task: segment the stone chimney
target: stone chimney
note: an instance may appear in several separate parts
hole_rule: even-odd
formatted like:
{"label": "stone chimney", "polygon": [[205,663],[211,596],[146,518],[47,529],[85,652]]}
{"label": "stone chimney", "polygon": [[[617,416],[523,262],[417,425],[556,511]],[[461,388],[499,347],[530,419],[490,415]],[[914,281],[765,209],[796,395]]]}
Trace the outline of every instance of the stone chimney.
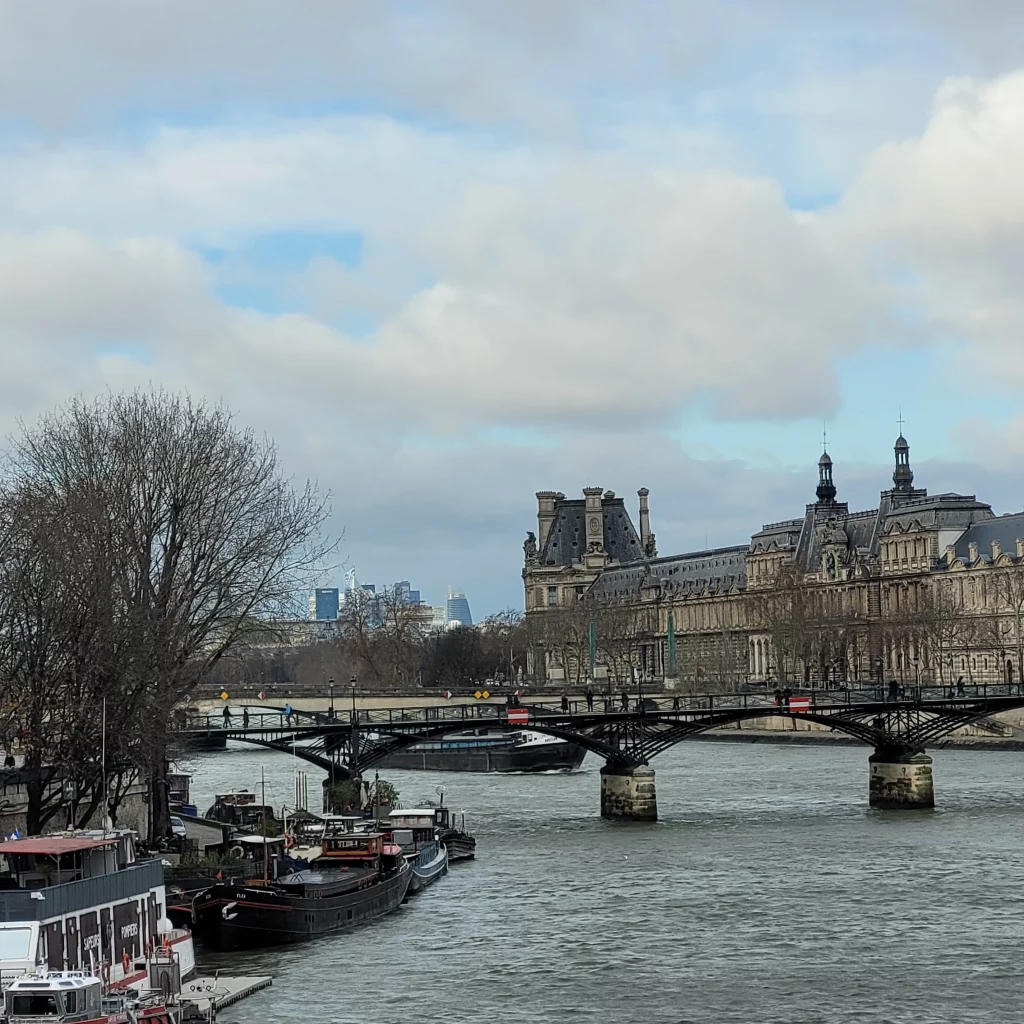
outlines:
{"label": "stone chimney", "polygon": [[585,500],[585,555],[603,555],[605,551],[604,544],[604,512],[602,499],[603,491],[601,487],[592,487],[583,489]]}
{"label": "stone chimney", "polygon": [[1000,541],[994,540],[991,543],[991,549],[992,561],[995,562],[1000,556],[1002,552]]}
{"label": "stone chimney", "polygon": [[955,559],[955,548],[953,544],[948,544],[945,548],[945,555],[947,568],[952,565]]}
{"label": "stone chimney", "polygon": [[555,506],[558,495],[552,491],[543,491],[535,493],[538,503],[538,551],[543,551],[555,517]]}
{"label": "stone chimney", "polygon": [[969,542],[968,546],[969,560],[972,564],[978,560],[979,556],[979,550],[977,542]]}
{"label": "stone chimney", "polygon": [[650,532],[650,519],[648,501],[649,489],[645,487],[641,487],[637,492],[639,499],[639,517],[641,548],[642,552],[646,553],[649,545]]}

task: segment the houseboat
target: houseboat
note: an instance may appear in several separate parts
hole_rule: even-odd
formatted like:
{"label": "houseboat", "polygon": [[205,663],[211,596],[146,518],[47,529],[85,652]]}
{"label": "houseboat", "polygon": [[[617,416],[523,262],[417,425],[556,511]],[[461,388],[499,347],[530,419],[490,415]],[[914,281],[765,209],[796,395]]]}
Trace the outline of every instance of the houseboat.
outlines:
{"label": "houseboat", "polygon": [[413,873],[399,848],[385,844],[382,833],[347,833],[323,837],[322,851],[309,868],[273,879],[264,884],[218,884],[198,895],[193,903],[197,934],[203,944],[223,951],[302,942],[350,930],[396,909],[404,901]]}
{"label": "houseboat", "polygon": [[161,860],[137,857],[134,833],[127,830],[92,830],[10,840],[0,844],[0,987],[5,988],[16,979],[30,972],[83,970],[102,979],[113,990],[144,981],[148,975],[148,961],[156,948],[174,952],[182,978],[195,972],[195,959],[190,931],[173,927],[167,917],[167,902]]}
{"label": "houseboat", "polygon": [[443,844],[447,851],[447,860],[452,861],[471,859],[475,856],[476,838],[465,830],[465,815],[457,824],[449,808],[443,805],[445,787],[437,787],[441,802],[439,806],[433,807],[393,810],[389,816],[389,824],[392,841],[406,850],[419,850],[433,841]]}

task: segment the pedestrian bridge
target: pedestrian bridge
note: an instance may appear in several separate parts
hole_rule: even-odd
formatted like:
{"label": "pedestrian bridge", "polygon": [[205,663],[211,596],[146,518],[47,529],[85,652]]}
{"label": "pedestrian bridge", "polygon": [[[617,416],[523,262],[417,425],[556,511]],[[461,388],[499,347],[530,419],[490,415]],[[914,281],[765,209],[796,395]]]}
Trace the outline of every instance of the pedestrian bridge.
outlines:
{"label": "pedestrian bridge", "polygon": [[360,776],[400,748],[448,734],[486,726],[510,730],[526,728],[567,740],[603,758],[601,807],[603,816],[656,820],[656,794],[651,760],[665,749],[708,730],[772,716],[813,721],[874,747],[869,759],[869,800],[873,807],[922,808],[935,806],[931,759],[925,751],[958,728],[1024,706],[1024,686],[1017,684],[971,686],[959,693],[944,687],[915,687],[899,699],[876,687],[796,691],[790,699],[777,701],[770,694],[751,692],[624,698],[598,697],[590,704],[579,695],[563,701],[533,701],[514,708],[502,703],[481,701],[403,708],[363,708],[333,713],[257,705],[230,707],[229,718],[220,713],[192,719],[185,733],[195,738],[217,736],[290,752],[338,777]]}

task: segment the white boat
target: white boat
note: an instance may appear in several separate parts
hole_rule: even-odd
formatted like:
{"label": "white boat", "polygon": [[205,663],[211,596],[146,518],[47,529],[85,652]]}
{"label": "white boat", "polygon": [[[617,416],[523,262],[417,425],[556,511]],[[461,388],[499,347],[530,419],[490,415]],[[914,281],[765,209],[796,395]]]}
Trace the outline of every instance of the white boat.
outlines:
{"label": "white boat", "polygon": [[72,1024],[177,1024],[181,1016],[179,1008],[171,1005],[163,992],[150,990],[143,994],[111,994],[106,991],[102,979],[82,972],[42,972],[22,976],[11,983],[3,994],[3,1021],[7,1024]]}
{"label": "white boat", "polygon": [[196,972],[191,932],[174,928],[168,918],[161,860],[137,858],[134,833],[127,830],[90,830],[18,839],[0,843],[0,989],[27,973],[78,971],[100,978],[109,991],[147,984],[151,963],[160,952],[173,957],[183,979]]}

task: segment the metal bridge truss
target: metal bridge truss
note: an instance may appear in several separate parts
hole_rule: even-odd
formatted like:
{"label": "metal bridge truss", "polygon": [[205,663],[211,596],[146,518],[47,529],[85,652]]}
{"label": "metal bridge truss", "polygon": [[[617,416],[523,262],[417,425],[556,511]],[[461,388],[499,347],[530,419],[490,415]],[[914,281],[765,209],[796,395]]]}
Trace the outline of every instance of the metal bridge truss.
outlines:
{"label": "metal bridge truss", "polygon": [[[250,706],[245,724],[236,725],[238,713],[229,723],[212,714],[204,723],[192,722],[191,735],[225,734],[229,738],[288,752],[341,778],[362,773],[402,748],[455,733],[484,729],[516,731],[528,728],[578,745],[623,768],[644,765],[668,747],[707,730],[771,716],[810,720],[873,746],[878,753],[899,758],[917,753],[963,726],[1024,706],[1024,685],[970,687],[972,693],[955,696],[943,687],[916,688],[908,699],[886,701],[877,689],[816,691],[796,695],[792,708],[758,692],[649,698],[623,709],[619,701],[599,696],[592,712],[580,698],[574,698],[567,713],[557,701],[528,704],[529,726],[508,723],[506,705],[484,702],[409,708],[361,709],[335,715],[295,710],[287,716],[284,707]],[[802,696],[807,702],[806,710],[795,705]]]}

